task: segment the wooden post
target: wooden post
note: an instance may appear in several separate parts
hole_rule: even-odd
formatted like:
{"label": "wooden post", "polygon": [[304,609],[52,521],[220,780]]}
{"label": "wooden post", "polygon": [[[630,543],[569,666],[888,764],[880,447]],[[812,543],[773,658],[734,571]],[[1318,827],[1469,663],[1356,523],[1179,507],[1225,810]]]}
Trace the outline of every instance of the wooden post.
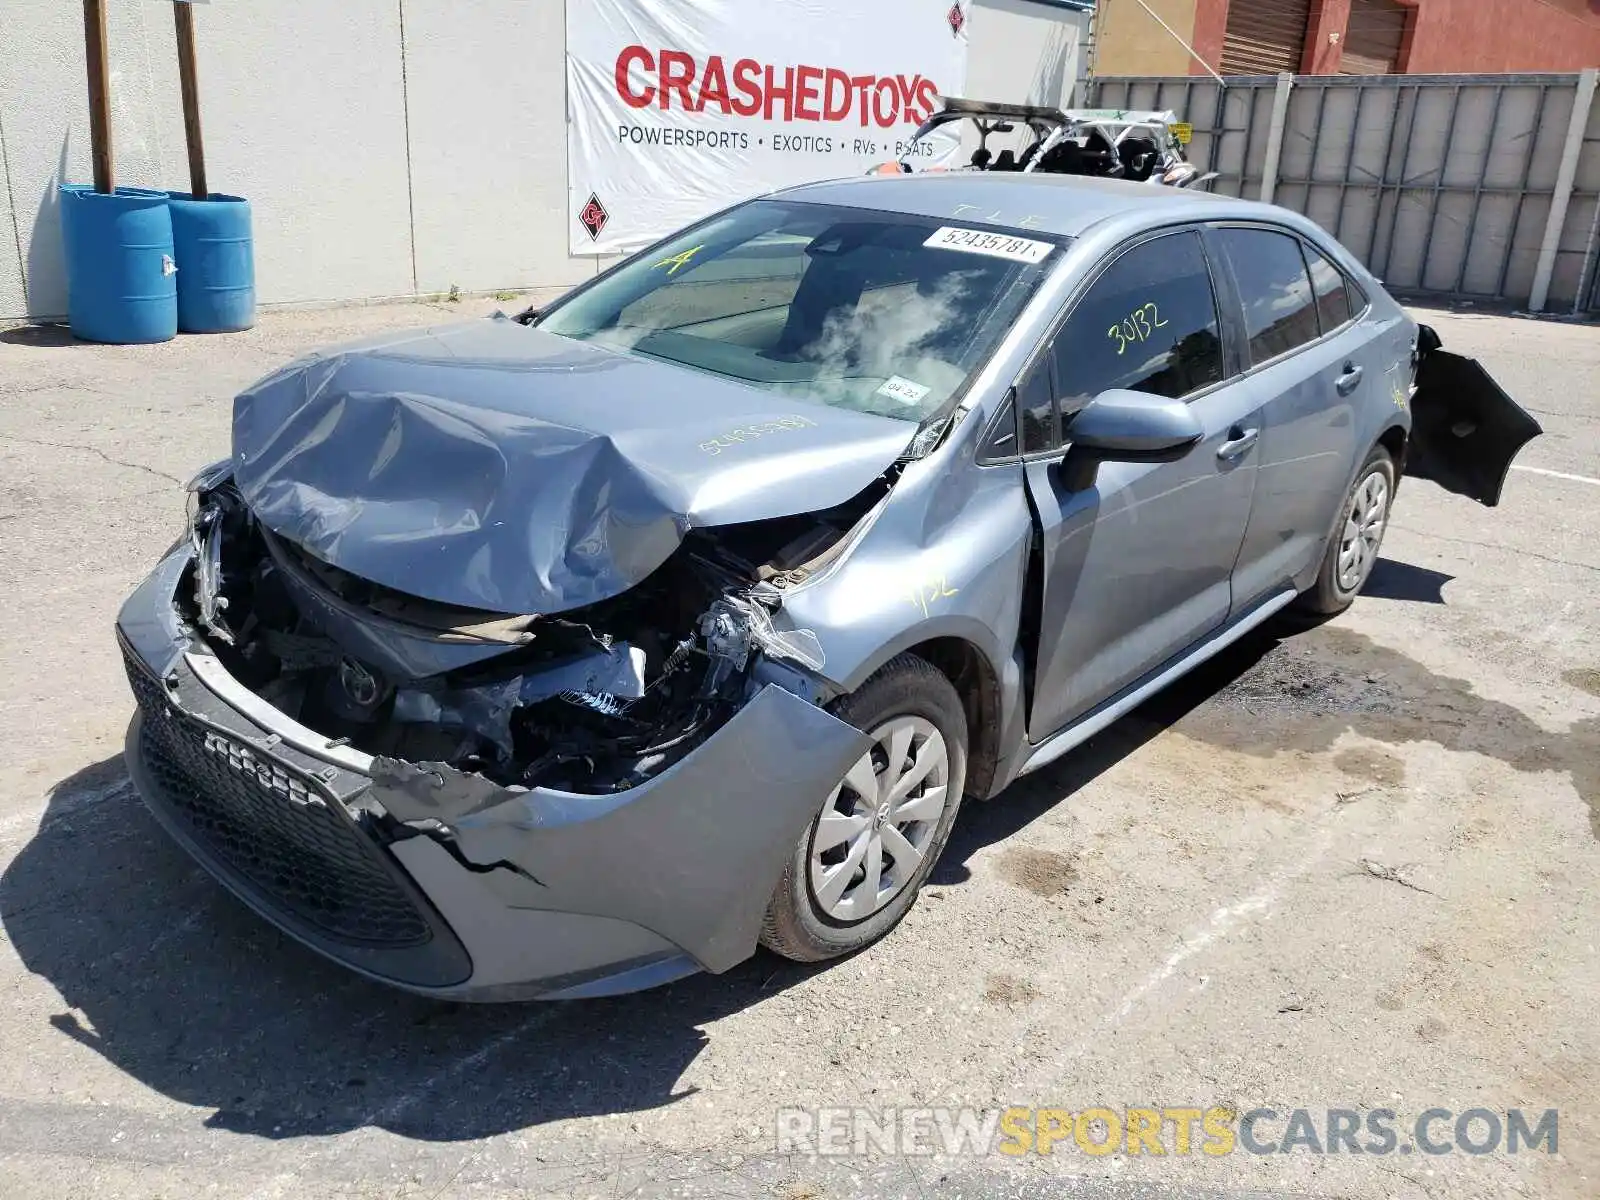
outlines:
{"label": "wooden post", "polygon": [[90,134],[94,189],[101,194],[110,193],[114,190],[113,157],[109,99],[109,75],[107,59],[106,15],[104,0],[84,0],[85,40],[90,121]]}
{"label": "wooden post", "polygon": [[177,52],[192,196],[198,201],[208,196],[199,105],[192,4],[185,0],[174,0],[173,6],[177,41]]}

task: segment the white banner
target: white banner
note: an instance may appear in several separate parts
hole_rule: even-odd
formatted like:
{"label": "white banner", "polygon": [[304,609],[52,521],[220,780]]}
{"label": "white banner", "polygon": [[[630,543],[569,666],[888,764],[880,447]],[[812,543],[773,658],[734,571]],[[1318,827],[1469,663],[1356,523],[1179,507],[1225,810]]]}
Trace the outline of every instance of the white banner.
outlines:
{"label": "white banner", "polygon": [[[917,125],[938,107],[938,95],[963,95],[966,60],[966,0],[566,0],[570,247],[576,255],[634,250],[739,199],[792,184],[864,173],[874,165],[902,157]],[[947,127],[913,161],[918,168],[945,160],[957,141]]]}

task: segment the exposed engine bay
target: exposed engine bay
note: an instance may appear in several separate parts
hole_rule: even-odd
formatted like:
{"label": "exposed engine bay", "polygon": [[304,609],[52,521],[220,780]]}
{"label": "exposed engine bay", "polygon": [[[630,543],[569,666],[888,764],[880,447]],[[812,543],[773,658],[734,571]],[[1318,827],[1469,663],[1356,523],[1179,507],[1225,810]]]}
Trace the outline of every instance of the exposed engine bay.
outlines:
{"label": "exposed engine bay", "polygon": [[[604,795],[637,786],[670,767],[716,731],[774,674],[800,692],[813,687],[824,656],[813,633],[775,629],[772,619],[786,591],[824,568],[846,544],[850,532],[890,489],[892,471],[837,508],[818,513],[691,531],[674,553],[636,587],[591,605],[555,614],[517,615],[450,606],[375,584],[319,560],[258,522],[224,470],[192,484],[189,536],[197,554],[179,597],[182,613],[236,679],[302,725],[367,753],[419,763],[440,762],[503,784]],[[420,674],[417,656],[388,649],[403,644],[430,647],[448,668]]]}

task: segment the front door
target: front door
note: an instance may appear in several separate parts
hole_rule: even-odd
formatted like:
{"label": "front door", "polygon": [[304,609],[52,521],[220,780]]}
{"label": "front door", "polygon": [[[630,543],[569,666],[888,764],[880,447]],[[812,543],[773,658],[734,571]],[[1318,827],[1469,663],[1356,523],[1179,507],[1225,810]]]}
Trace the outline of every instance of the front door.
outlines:
{"label": "front door", "polygon": [[[1230,609],[1232,568],[1243,538],[1251,506],[1260,420],[1253,394],[1228,382],[1233,373],[1223,341],[1215,291],[1199,234],[1189,229],[1144,240],[1118,254],[1075,304],[1047,354],[1024,380],[1018,398],[1030,498],[1036,510],[1041,536],[1042,592],[1029,733],[1038,742],[1222,625]],[[1164,464],[1102,463],[1092,487],[1073,490],[1061,471],[1059,451],[1070,445],[1072,416],[1094,396],[1115,387],[1188,400],[1205,430],[1204,440],[1178,461]]]}

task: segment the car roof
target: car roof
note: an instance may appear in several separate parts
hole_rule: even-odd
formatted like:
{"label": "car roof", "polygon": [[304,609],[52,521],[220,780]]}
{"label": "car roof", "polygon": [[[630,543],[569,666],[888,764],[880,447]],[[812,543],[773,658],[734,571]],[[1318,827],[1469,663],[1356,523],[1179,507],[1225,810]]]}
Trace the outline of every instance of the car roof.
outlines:
{"label": "car roof", "polygon": [[1076,238],[1103,221],[1121,217],[1128,226],[1164,224],[1191,219],[1265,218],[1288,224],[1298,224],[1290,213],[1277,207],[1196,190],[1102,178],[1037,173],[956,171],[932,173],[851,177],[802,185],[777,193],[785,199],[956,220]]}

